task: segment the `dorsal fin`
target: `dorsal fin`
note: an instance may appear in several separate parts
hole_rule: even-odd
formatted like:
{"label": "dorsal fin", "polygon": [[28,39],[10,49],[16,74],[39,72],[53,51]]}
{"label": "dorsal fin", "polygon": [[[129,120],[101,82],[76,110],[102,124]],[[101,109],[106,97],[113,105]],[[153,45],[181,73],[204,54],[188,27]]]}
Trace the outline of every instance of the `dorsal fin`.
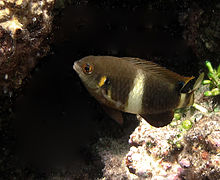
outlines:
{"label": "dorsal fin", "polygon": [[185,85],[186,84],[195,77],[191,76],[193,77],[185,77],[180,75],[165,68],[158,65],[157,64],[150,61],[143,60],[138,58],[125,57],[121,58],[135,65],[147,72],[151,71],[150,72],[156,75],[160,75],[167,78],[171,80],[178,81],[183,81]]}

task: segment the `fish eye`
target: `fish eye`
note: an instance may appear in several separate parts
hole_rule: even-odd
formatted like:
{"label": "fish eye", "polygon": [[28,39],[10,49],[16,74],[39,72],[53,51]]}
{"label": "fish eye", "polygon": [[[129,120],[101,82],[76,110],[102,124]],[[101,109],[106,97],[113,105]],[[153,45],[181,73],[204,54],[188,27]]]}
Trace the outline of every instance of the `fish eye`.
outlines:
{"label": "fish eye", "polygon": [[91,74],[93,70],[93,66],[87,63],[85,64],[84,64],[82,68],[84,73],[87,74]]}

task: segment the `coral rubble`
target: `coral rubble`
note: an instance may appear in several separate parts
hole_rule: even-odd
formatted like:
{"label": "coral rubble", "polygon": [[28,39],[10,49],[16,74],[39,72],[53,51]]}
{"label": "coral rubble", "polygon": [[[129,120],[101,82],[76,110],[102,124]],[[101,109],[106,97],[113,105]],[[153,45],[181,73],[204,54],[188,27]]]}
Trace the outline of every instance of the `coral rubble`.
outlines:
{"label": "coral rubble", "polygon": [[[133,145],[126,157],[126,162],[128,170],[138,178],[161,179],[182,179],[184,178],[189,180],[194,179],[202,179],[206,178],[211,179],[220,179],[220,158],[219,154],[220,150],[220,116],[216,115],[212,115],[212,117],[205,117],[195,124],[193,128],[191,129],[181,138],[181,134],[177,127],[173,129],[169,126],[158,129],[151,127],[142,119],[140,125],[134,132],[129,140],[131,145]],[[180,143],[180,146],[177,144]]]}
{"label": "coral rubble", "polygon": [[185,137],[185,145],[184,149],[179,156],[179,162],[186,161],[190,162],[188,167],[186,167],[183,173],[185,179],[196,179],[202,179],[206,178],[211,179],[219,179],[220,177],[220,121],[220,116],[213,115],[210,117],[205,117],[190,130]]}

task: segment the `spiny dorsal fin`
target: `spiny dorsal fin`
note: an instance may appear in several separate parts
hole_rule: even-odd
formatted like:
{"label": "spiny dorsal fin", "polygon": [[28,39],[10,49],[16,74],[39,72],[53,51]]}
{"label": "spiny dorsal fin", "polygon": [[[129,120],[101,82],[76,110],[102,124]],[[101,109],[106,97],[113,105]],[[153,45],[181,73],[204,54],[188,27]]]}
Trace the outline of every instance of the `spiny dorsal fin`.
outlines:
{"label": "spiny dorsal fin", "polygon": [[180,75],[165,68],[160,66],[155,63],[137,58],[124,57],[121,59],[123,59],[129,62],[134,64],[134,65],[139,67],[145,71],[153,73],[156,75],[161,75],[170,79],[177,81],[183,81],[185,85],[186,84],[195,77],[185,77]]}

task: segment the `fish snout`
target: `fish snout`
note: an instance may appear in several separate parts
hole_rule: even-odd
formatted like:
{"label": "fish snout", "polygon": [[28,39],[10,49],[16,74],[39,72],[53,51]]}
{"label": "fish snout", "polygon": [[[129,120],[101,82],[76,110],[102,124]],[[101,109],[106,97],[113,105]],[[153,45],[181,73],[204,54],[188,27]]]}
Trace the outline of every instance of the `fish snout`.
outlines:
{"label": "fish snout", "polygon": [[77,62],[74,62],[73,69],[78,73],[79,72],[81,68],[80,69],[79,61],[75,61]]}

